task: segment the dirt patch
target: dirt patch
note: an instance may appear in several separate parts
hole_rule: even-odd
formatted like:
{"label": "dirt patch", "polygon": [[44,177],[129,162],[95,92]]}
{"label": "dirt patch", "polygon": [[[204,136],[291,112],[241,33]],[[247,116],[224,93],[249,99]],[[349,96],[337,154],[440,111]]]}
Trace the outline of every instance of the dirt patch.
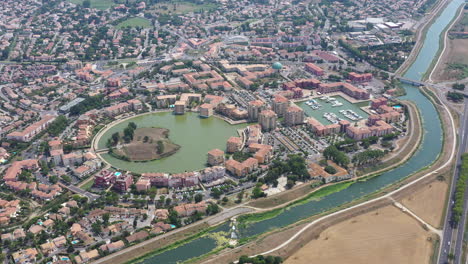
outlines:
{"label": "dirt patch", "polygon": [[442,58],[442,63],[441,61],[442,69],[435,73],[436,80],[441,81],[449,81],[460,80],[468,77],[468,39],[450,39],[448,43],[446,54]]}
{"label": "dirt patch", "polygon": [[[133,140],[129,143],[118,146],[113,150],[115,154],[127,157],[132,161],[148,161],[158,159],[169,156],[175,153],[180,147],[179,145],[175,144],[168,138],[169,130],[162,128],[137,128],[134,133]],[[161,141],[162,147],[159,146]]]}
{"label": "dirt patch", "polygon": [[447,43],[447,47],[444,53],[441,57],[441,62],[438,68],[434,73],[434,80],[441,81],[451,81],[460,80],[464,79],[468,77],[468,39],[452,33],[457,32],[465,32],[468,27],[468,12],[464,10],[464,12],[450,30],[449,33],[449,38]]}
{"label": "dirt patch", "polygon": [[413,193],[401,199],[401,203],[432,226],[437,228],[440,227],[445,206],[446,202],[446,196],[448,188],[448,183],[445,181],[435,180]]}
{"label": "dirt patch", "polygon": [[287,264],[306,264],[311,263],[311,259],[316,263],[383,263],[428,263],[432,252],[432,235],[421,227],[416,221],[393,206],[389,206],[350,219],[327,229],[320,234],[319,238],[308,243],[284,262]]}

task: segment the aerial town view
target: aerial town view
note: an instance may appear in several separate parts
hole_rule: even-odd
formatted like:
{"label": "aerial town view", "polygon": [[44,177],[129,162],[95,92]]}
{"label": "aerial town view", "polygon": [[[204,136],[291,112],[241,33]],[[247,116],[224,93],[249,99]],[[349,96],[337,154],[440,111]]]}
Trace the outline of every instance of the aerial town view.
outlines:
{"label": "aerial town view", "polygon": [[115,264],[125,263],[164,264],[193,263],[226,264],[394,263],[468,264],[468,50],[468,0],[154,0],[0,0],[0,263]]}

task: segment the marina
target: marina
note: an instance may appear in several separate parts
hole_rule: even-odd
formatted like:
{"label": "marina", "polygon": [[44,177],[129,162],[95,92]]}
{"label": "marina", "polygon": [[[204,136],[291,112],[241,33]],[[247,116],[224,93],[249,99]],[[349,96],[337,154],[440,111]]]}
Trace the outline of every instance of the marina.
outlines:
{"label": "marina", "polygon": [[307,116],[313,117],[323,124],[325,125],[330,124],[335,124],[342,120],[346,120],[350,122],[356,122],[367,118],[369,114],[360,108],[368,105],[368,102],[352,103],[341,96],[337,95],[335,96],[323,96],[313,99],[308,100],[303,102],[298,102],[297,105],[302,108],[305,112]]}

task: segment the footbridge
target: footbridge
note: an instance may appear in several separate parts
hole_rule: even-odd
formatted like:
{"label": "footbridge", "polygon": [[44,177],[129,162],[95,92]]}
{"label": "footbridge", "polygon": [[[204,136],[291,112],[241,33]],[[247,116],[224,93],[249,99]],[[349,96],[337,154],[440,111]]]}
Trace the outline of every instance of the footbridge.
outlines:
{"label": "footbridge", "polygon": [[[415,86],[428,86],[437,88],[443,86],[437,85],[439,84],[430,83],[422,81],[416,80],[411,79],[397,75],[393,76],[403,83]],[[466,97],[468,97],[468,91],[464,90],[466,91],[455,91],[462,94]]]}

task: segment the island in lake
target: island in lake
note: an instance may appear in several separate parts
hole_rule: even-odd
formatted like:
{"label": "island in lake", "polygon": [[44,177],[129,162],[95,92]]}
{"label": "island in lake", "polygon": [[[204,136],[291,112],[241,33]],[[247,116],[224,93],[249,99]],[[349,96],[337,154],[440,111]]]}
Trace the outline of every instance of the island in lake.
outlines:
{"label": "island in lake", "polygon": [[130,123],[128,127],[121,133],[114,133],[108,143],[111,147],[109,153],[118,158],[129,161],[148,161],[160,159],[171,155],[177,152],[180,148],[180,146],[172,142],[169,138],[169,130],[164,128],[157,128],[153,127],[147,128],[138,128]]}

